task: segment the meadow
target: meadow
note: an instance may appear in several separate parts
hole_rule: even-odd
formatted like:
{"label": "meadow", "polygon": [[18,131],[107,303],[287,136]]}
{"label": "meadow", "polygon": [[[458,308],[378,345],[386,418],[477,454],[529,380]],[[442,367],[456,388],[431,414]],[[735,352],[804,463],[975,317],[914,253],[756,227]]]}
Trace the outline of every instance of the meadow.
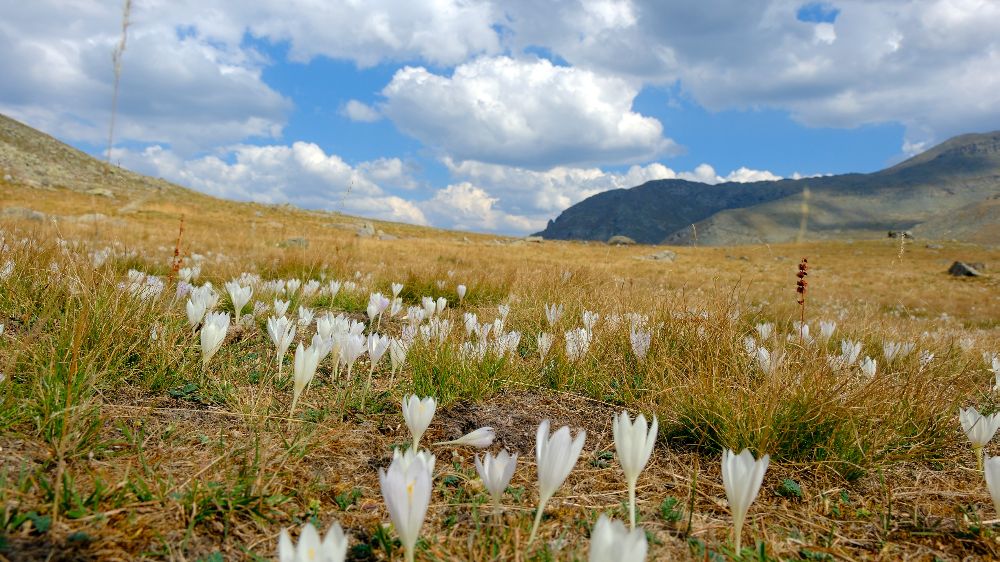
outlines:
{"label": "meadow", "polygon": [[[612,430],[614,416],[623,411],[659,422],[653,451],[636,484],[636,519],[652,560],[727,560],[995,559],[1000,556],[999,516],[958,415],[962,407],[993,415],[998,409],[993,358],[1000,350],[1000,282],[995,275],[961,280],[944,273],[953,259],[1000,264],[1000,250],[951,242],[873,240],[718,248],[682,247],[672,262],[645,259],[663,248],[523,240],[378,223],[394,240],[359,237],[350,218],[272,206],[164,198],[144,202],[131,212],[86,222],[3,219],[0,248],[0,554],[10,560],[275,560],[282,528],[296,537],[307,522],[324,533],[336,521],[348,536],[348,560],[402,560],[405,545],[383,499],[379,475],[413,440],[400,405],[406,396],[433,397],[437,408],[419,444],[434,455],[430,503],[413,552],[417,560],[587,560],[599,516],[629,522],[628,491]],[[540,515],[536,540],[530,540],[539,500],[535,433],[542,421],[587,433],[581,454]],[[744,450],[771,459],[737,546],[720,464],[724,450]],[[348,367],[329,351],[293,405],[297,354],[322,345],[331,322],[367,341],[375,332],[388,339],[374,365],[366,348]],[[95,198],[69,192],[51,198],[1,185],[8,203],[30,205],[54,216],[99,209]],[[497,508],[477,472],[475,457],[505,449],[519,458]],[[280,361],[267,322],[284,317],[296,331]],[[496,434],[487,449],[446,443],[485,426]],[[212,309],[229,320],[213,355],[205,333]],[[800,305],[796,274],[801,258],[808,258],[806,294]],[[197,291],[215,294],[200,316],[188,311]],[[252,293],[244,305],[226,283]],[[405,360],[391,345],[405,340]]]}

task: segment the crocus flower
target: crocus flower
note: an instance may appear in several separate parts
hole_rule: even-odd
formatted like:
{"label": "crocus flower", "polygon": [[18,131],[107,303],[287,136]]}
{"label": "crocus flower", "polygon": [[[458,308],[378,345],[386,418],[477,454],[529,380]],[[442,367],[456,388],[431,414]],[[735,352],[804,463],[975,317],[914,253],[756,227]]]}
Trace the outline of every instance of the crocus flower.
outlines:
{"label": "crocus flower", "polygon": [[592,335],[595,326],[600,317],[599,313],[591,311],[584,311],[582,314],[582,323],[588,334]]}
{"label": "crocus flower", "polygon": [[447,299],[444,297],[439,297],[436,302],[436,314],[442,314],[447,307]]}
{"label": "crocus flower", "polygon": [[229,313],[207,313],[200,335],[200,339],[203,361],[203,368],[205,368],[210,360],[220,349],[228,331],[230,320]]}
{"label": "crocus flower", "polygon": [[615,447],[627,481],[629,498],[630,514],[630,528],[635,529],[636,498],[635,493],[638,476],[647,464],[655,443],[658,427],[658,421],[655,415],[651,426],[647,426],[646,418],[641,414],[632,422],[627,412],[622,411],[620,415],[614,417],[612,425]]}
{"label": "crocus flower", "polygon": [[282,315],[269,317],[267,321],[267,331],[270,338],[276,349],[276,356],[277,368],[280,374],[283,364],[283,359],[294,338],[296,329],[294,324]]}
{"label": "crocus flower", "polygon": [[405,362],[408,351],[408,346],[402,339],[392,339],[389,345],[389,351],[392,375],[395,375]]}
{"label": "crocus flower", "polygon": [[315,375],[320,358],[321,351],[314,346],[304,347],[300,342],[295,352],[294,366],[293,400],[290,409],[289,417],[291,417],[300,396],[303,391]]}
{"label": "crocus flower", "polygon": [[492,427],[486,426],[472,431],[455,440],[450,441],[438,442],[433,445],[469,446],[479,448],[488,448],[493,442],[495,438],[495,432]]}
{"label": "crocus flower", "polygon": [[760,323],[756,325],[756,330],[760,339],[763,341],[769,339],[773,332],[774,326],[772,323]]}
{"label": "crocus flower", "polygon": [[436,408],[436,400],[432,397],[426,397],[421,399],[414,395],[410,395],[403,398],[402,403],[402,411],[405,422],[410,431],[413,438],[413,444],[412,449],[417,451],[420,439],[428,427],[434,415]]}
{"label": "crocus flower", "polygon": [[547,304],[544,306],[546,319],[550,327],[554,326],[562,317],[564,310],[564,306],[561,304],[558,305],[554,304]]}
{"label": "crocus flower", "polygon": [[413,562],[416,543],[429,505],[432,489],[433,456],[412,449],[401,454],[397,453],[387,470],[380,469],[379,474],[381,491],[393,524],[399,536],[405,552],[406,562]]}
{"label": "crocus flower", "polygon": [[394,299],[399,296],[403,288],[403,284],[399,283],[391,283],[391,293]]}
{"label": "crocus flower", "polygon": [[541,360],[544,361],[545,357],[549,351],[552,345],[554,337],[548,333],[543,332],[538,334],[537,339],[537,345]]}
{"label": "crocus flower", "polygon": [[251,299],[253,292],[253,286],[242,287],[237,281],[230,281],[225,284],[228,293],[234,308],[235,321],[239,322],[243,308]]}
{"label": "crocus flower", "polygon": [[311,523],[306,523],[299,537],[299,541],[297,546],[293,544],[287,530],[283,528],[279,536],[278,551],[279,562],[341,562],[345,561],[349,537],[343,531],[338,523],[333,523],[327,532],[326,537],[321,541],[318,533]]}
{"label": "crocus flower", "polygon": [[819,325],[820,329],[820,339],[824,341],[828,341],[832,336],[836,328],[837,323],[833,321],[820,321]]}
{"label": "crocus flower", "polygon": [[207,308],[205,300],[199,299],[189,299],[186,304],[186,310],[188,322],[192,328],[196,328],[200,324],[206,313]]}
{"label": "crocus flower", "polygon": [[539,483],[540,497],[535,519],[528,543],[532,543],[536,535],[546,503],[564,482],[572,470],[582,451],[586,437],[586,431],[580,430],[575,439],[571,438],[570,430],[567,426],[563,426],[550,436],[549,431],[550,421],[546,419],[541,422],[536,433],[536,459]]}
{"label": "crocus flower", "polygon": [[891,363],[894,359],[899,358],[901,359],[912,353],[915,347],[915,343],[883,342],[883,354],[887,363]]}
{"label": "crocus flower", "polygon": [[567,359],[574,362],[585,356],[589,350],[591,338],[590,332],[583,328],[578,328],[565,332],[566,350]]}
{"label": "crocus flower", "polygon": [[510,455],[506,448],[494,457],[491,453],[485,453],[482,462],[477,454],[474,461],[477,472],[493,501],[495,509],[498,513],[501,497],[509,484],[516,468],[517,454]]}
{"label": "crocus flower", "polygon": [[977,457],[977,467],[981,471],[983,462],[982,453],[983,449],[988,442],[992,439],[1000,425],[1000,413],[996,413],[989,415],[981,415],[974,406],[967,409],[960,409],[960,421],[963,430],[971,442]]}
{"label": "crocus flower", "polygon": [[298,313],[298,321],[299,325],[303,326],[307,326],[312,323],[315,313],[313,309],[301,306],[299,306]]}
{"label": "crocus flower", "polygon": [[424,296],[421,300],[421,304],[423,309],[425,318],[430,318],[435,314],[436,310],[436,304],[434,298],[428,296]]}
{"label": "crocus flower", "polygon": [[987,457],[984,468],[984,474],[988,489],[990,493],[994,506],[995,512],[1000,516],[1000,455],[993,457]]}
{"label": "crocus flower", "polygon": [[348,380],[351,379],[354,364],[360,356],[364,354],[367,350],[367,343],[365,338],[359,334],[349,333],[344,335],[339,339],[340,347],[341,359],[348,369]]}
{"label": "crocus flower", "polygon": [[630,341],[632,349],[637,358],[641,361],[644,359],[648,352],[651,342],[651,332],[648,330],[632,328],[630,330]]}
{"label": "crocus flower", "polygon": [[274,311],[277,316],[283,316],[287,314],[287,311],[291,301],[286,300],[274,299],[273,304]]}
{"label": "crocus flower", "polygon": [[603,513],[592,530],[590,548],[588,558],[588,562],[644,562],[647,551],[647,543],[645,531],[641,528],[628,531],[620,521],[610,519]]}
{"label": "crocus flower", "polygon": [[745,518],[750,506],[756,498],[769,462],[769,455],[765,455],[756,461],[748,449],[744,449],[738,456],[730,448],[722,452],[722,477],[727,499],[731,509],[734,521],[736,552],[741,552],[741,540],[742,528]]}
{"label": "crocus flower", "polygon": [[867,356],[861,361],[860,368],[863,374],[869,378],[873,378],[876,374],[877,364],[875,360],[868,356]]}
{"label": "crocus flower", "polygon": [[467,292],[467,287],[463,284],[459,284],[456,289],[456,291],[460,305],[464,298]]}

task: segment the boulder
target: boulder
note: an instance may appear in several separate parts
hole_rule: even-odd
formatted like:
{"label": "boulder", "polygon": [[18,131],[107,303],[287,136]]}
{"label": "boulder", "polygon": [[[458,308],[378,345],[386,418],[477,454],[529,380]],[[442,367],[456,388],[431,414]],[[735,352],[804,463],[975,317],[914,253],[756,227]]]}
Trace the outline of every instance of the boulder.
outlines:
{"label": "boulder", "polygon": [[608,239],[607,244],[617,246],[628,246],[635,245],[636,241],[626,236],[622,235],[615,235]]}
{"label": "boulder", "polygon": [[524,241],[531,243],[542,243],[545,239],[541,236],[534,235],[532,236],[528,236],[524,238]]}
{"label": "boulder", "polygon": [[369,238],[375,236],[376,230],[373,223],[366,221],[357,231],[357,236],[360,237]]}
{"label": "boulder", "polygon": [[913,239],[914,237],[912,231],[906,230],[904,231],[888,231],[888,238],[899,238],[901,237],[905,239]]}
{"label": "boulder", "polygon": [[[968,263],[959,261],[955,261],[948,269],[948,273],[953,276],[962,277],[966,276],[975,277],[983,275],[981,267],[982,268],[983,264],[977,263]],[[976,268],[977,264],[981,268]]]}
{"label": "boulder", "polygon": [[380,240],[392,241],[390,240],[397,240],[398,238],[397,236],[385,233],[380,231],[380,235],[379,233],[378,238]]}

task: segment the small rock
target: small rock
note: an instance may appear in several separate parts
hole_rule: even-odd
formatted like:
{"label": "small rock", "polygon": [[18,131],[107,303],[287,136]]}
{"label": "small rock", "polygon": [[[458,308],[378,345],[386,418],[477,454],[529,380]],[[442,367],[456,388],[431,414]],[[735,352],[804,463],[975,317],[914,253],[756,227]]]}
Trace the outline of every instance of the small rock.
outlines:
{"label": "small rock", "polygon": [[464,243],[470,243],[471,241],[467,236],[463,236],[461,241]]}
{"label": "small rock", "polygon": [[904,231],[888,231],[888,238],[899,238],[901,237],[905,239],[913,239],[914,237],[912,231],[906,230]]}
{"label": "small rock", "polygon": [[673,262],[677,257],[675,252],[668,250],[663,250],[654,254],[647,256],[647,259],[655,261],[666,261]]}
{"label": "small rock", "polygon": [[366,221],[357,231],[357,236],[362,237],[369,238],[375,236],[376,232],[374,225],[370,222]]}
{"label": "small rock", "polygon": [[636,244],[635,240],[623,235],[614,235],[608,239],[607,244],[617,246],[630,246]]}
{"label": "small rock", "polygon": [[975,265],[983,265],[978,263],[974,264],[959,261],[955,261],[948,269],[948,273],[953,276],[963,277],[964,276],[970,276],[974,277],[983,275],[980,269],[973,267]]}
{"label": "small rock", "polygon": [[938,244],[926,244],[925,248],[933,250],[938,250],[943,249],[943,246]]}
{"label": "small rock", "polygon": [[386,234],[386,233],[379,231],[381,232],[378,236],[379,241],[380,240],[396,240],[399,238],[398,237],[390,234]]}
{"label": "small rock", "polygon": [[93,188],[84,192],[87,194],[105,197],[114,198],[114,193],[110,189],[104,188]]}
{"label": "small rock", "polygon": [[285,240],[278,244],[279,247],[286,248],[306,248],[310,245],[307,239],[302,237],[294,237]]}
{"label": "small rock", "polygon": [[545,239],[541,236],[534,235],[532,236],[528,236],[524,238],[524,241],[531,243],[542,243]]}

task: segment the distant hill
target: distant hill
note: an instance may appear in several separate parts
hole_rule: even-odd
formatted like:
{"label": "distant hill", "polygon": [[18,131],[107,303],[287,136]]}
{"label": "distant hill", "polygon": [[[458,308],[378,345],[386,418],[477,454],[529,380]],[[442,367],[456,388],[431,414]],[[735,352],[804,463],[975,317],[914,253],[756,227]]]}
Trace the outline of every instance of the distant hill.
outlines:
{"label": "distant hill", "polygon": [[989,244],[1000,244],[1000,131],[990,133],[960,135],[890,168],[872,174],[849,174],[802,179],[710,185],[682,180],[656,180],[636,187],[599,193],[567,209],[538,234],[548,239],[606,240],[615,235],[625,235],[643,244],[718,245],[789,242],[801,238],[810,240],[885,237],[888,230],[910,230],[922,238],[950,239]]}

